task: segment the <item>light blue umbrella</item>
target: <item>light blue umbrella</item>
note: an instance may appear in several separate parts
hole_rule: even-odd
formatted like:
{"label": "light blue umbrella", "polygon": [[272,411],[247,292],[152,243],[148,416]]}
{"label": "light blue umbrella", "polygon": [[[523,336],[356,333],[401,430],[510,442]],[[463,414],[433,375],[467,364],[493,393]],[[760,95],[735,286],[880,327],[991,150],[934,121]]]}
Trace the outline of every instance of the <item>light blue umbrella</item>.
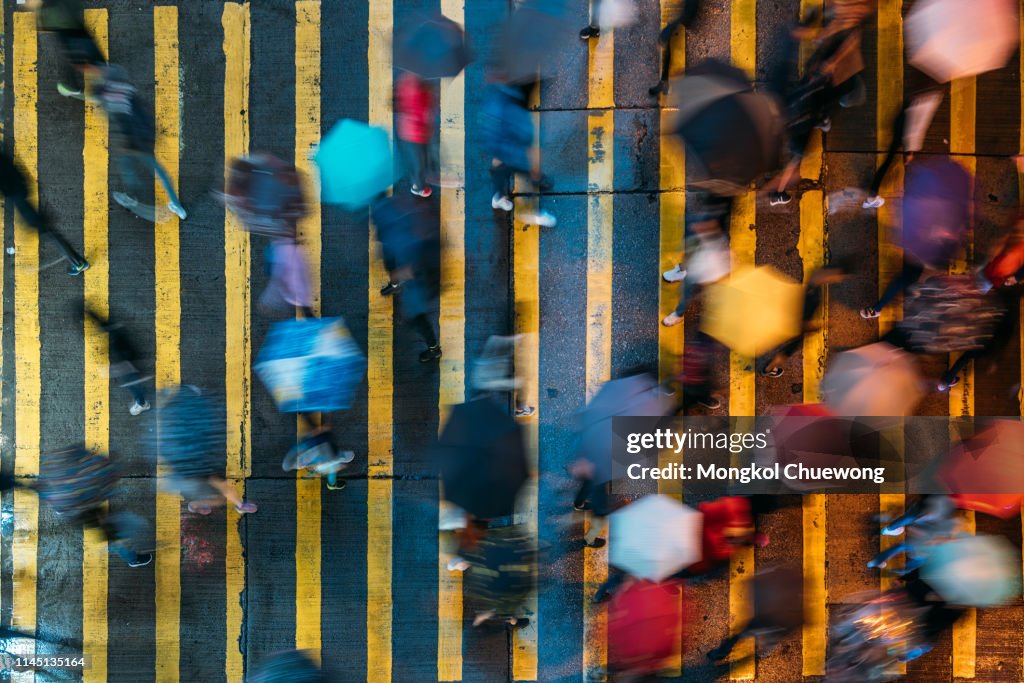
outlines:
{"label": "light blue umbrella", "polygon": [[965,536],[929,547],[927,551],[927,559],[921,570],[921,577],[946,601],[953,604],[977,607],[985,607],[1004,604],[1013,600],[1020,594],[1020,552],[1000,536],[974,536]]}
{"label": "light blue umbrella", "polygon": [[321,201],[328,204],[338,204],[348,209],[358,209],[369,205],[375,197],[389,188],[395,181],[394,160],[389,137],[383,129],[369,126],[365,123],[345,118],[333,127],[322,140],[316,153],[315,160],[320,169],[321,187]]}
{"label": "light blue umbrella", "polygon": [[318,319],[289,320],[276,323],[272,326],[254,364],[255,371],[271,393],[281,412],[316,412],[348,409],[352,403],[356,389],[365,375],[367,367],[366,357],[353,339],[341,317]]}

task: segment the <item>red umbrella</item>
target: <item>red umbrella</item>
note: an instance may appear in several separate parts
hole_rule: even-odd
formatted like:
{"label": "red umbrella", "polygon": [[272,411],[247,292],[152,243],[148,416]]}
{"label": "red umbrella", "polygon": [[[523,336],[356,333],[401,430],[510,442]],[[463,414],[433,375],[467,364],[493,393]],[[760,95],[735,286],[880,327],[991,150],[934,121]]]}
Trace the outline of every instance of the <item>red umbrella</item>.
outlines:
{"label": "red umbrella", "polygon": [[943,461],[938,474],[939,479],[948,487],[959,507],[969,509],[1004,518],[1012,517],[1019,512],[1024,494],[1024,423],[1014,420],[998,420],[972,438],[963,441],[952,449]]}
{"label": "red umbrella", "polygon": [[682,635],[682,581],[653,582],[637,580],[615,593],[608,607],[608,667],[614,671],[627,671],[633,673],[653,673],[664,668],[666,661],[678,651]]}

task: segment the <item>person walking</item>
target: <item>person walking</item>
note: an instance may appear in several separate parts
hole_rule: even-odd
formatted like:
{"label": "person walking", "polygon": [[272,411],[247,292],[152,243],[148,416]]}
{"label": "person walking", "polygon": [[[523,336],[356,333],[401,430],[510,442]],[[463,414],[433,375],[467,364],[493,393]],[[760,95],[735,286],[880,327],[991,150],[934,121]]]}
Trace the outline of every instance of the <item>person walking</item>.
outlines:
{"label": "person walking", "polygon": [[313,301],[312,288],[308,262],[301,244],[294,237],[286,238],[273,239],[266,249],[266,264],[270,277],[266,287],[259,297],[260,310],[269,315],[294,317],[296,309],[300,310],[306,318],[316,317],[312,308]]}
{"label": "person walking", "polygon": [[930,546],[948,539],[953,535],[958,526],[953,499],[946,495],[928,494],[920,497],[905,513],[882,528],[881,534],[887,536],[898,536],[906,533],[905,540],[879,553],[867,563],[867,568],[886,568],[891,560],[901,554],[907,554],[903,569],[893,573],[908,574],[922,566],[927,559]]}
{"label": "person walking", "polygon": [[282,470],[287,471],[307,469],[315,474],[324,476],[328,490],[343,490],[347,483],[338,479],[338,473],[354,460],[354,452],[350,450],[343,451],[338,447],[333,429],[329,424],[321,424],[309,413],[302,412],[298,414],[305,424],[308,432],[286,455],[282,463]]}
{"label": "person walking", "polygon": [[473,363],[471,376],[473,388],[479,392],[492,393],[512,393],[515,405],[515,416],[519,418],[530,418],[535,412],[535,407],[525,404],[521,399],[524,381],[515,371],[516,350],[523,334],[512,336],[492,336],[488,338],[480,355]]}
{"label": "person walking", "polygon": [[84,9],[80,0],[30,0],[30,6],[36,13],[38,31],[54,34],[59,42],[63,59],[62,66],[63,72],[57,85],[58,92],[65,97],[82,97],[86,86],[84,74],[106,66],[106,58],[84,23]]}
{"label": "person walking", "polygon": [[879,318],[884,307],[890,303],[900,294],[920,280],[925,271],[926,266],[905,251],[901,272],[888,284],[877,302],[871,306],[860,309],[859,316],[865,319]]}
{"label": "person walking", "polygon": [[37,231],[40,237],[50,241],[59,250],[61,257],[69,263],[68,275],[77,276],[90,267],[89,262],[77,252],[63,236],[52,227],[48,218],[28,200],[29,186],[27,177],[12,157],[0,149],[0,191],[10,202],[21,217],[24,225]]}
{"label": "person walking", "polygon": [[933,117],[943,97],[941,91],[929,91],[918,95],[904,105],[898,113],[893,123],[890,142],[883,160],[874,174],[869,185],[868,195],[863,204],[864,209],[880,208],[886,203],[880,195],[881,185],[900,149],[904,150],[905,163],[911,162],[915,153],[923,147],[924,138]]}
{"label": "person walking", "polygon": [[682,323],[689,305],[702,291],[706,285],[720,280],[729,274],[731,262],[728,241],[721,227],[721,223],[716,217],[709,215],[700,215],[688,227],[692,234],[687,240],[684,249],[686,261],[663,273],[662,277],[665,282],[672,283],[682,282],[680,297],[677,307],[661,321],[664,326],[671,327]]}
{"label": "person walking", "polygon": [[[534,129],[531,115],[526,106],[527,94],[534,85],[517,86],[505,83],[499,79],[487,87],[481,112],[480,125],[483,135],[485,151],[493,157],[490,172],[494,192],[491,204],[493,209],[512,213],[514,205],[510,196],[511,181],[517,175],[525,176],[538,191],[549,191],[554,186],[541,172],[539,150],[533,147]],[[544,227],[554,227],[558,222],[553,215],[538,207],[522,215],[522,221]]]}
{"label": "person walking", "polygon": [[151,409],[142,385],[152,377],[142,375],[137,365],[141,358],[141,355],[124,325],[98,314],[95,310],[87,306],[85,310],[87,319],[109,337],[108,352],[110,367],[110,377],[121,380],[120,386],[131,394],[133,402],[129,409],[131,416],[137,416]]}
{"label": "person walking", "polygon": [[436,103],[433,90],[429,83],[413,73],[406,71],[399,78],[396,88],[395,105],[399,145],[406,160],[411,184],[410,193],[426,199],[432,195],[432,189],[428,184],[428,178],[433,171],[431,161],[432,157],[431,146],[437,114]]}
{"label": "person walking", "polygon": [[592,0],[589,24],[581,30],[579,35],[581,40],[587,40],[599,37],[602,29],[614,29],[628,26],[636,23],[638,16],[635,0]]}
{"label": "person walking", "polygon": [[187,214],[176,193],[169,175],[152,153],[156,133],[149,112],[139,96],[137,90],[127,79],[127,74],[119,65],[109,65],[100,71],[100,78],[91,95],[105,111],[112,125],[113,133],[110,146],[122,181],[127,192],[114,192],[113,197],[118,204],[147,220],[156,220],[156,208],[143,206],[138,198],[149,192],[154,171],[169,198],[168,208],[181,220],[187,220]]}
{"label": "person walking", "polygon": [[138,552],[139,541],[146,529],[147,525],[144,519],[138,515],[127,512],[110,513],[99,506],[80,516],[77,520],[83,527],[98,529],[103,535],[108,544],[109,551],[124,560],[129,567],[136,568],[149,565],[153,560],[153,552]]}
{"label": "person walking", "polygon": [[672,59],[672,41],[678,30],[690,28],[700,5],[700,0],[684,0],[682,7],[677,17],[668,23],[661,31],[658,38],[658,44],[661,49],[662,59],[660,78],[659,82],[649,89],[649,94],[654,97],[668,93],[668,84]]}

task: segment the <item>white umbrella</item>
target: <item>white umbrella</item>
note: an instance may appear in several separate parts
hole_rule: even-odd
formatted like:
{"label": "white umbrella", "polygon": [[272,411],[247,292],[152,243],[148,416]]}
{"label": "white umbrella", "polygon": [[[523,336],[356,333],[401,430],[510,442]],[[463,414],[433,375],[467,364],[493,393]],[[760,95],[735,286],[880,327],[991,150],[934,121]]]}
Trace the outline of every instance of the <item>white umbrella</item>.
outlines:
{"label": "white umbrella", "polygon": [[637,578],[660,581],[701,560],[701,537],[704,515],[668,496],[657,494],[645,496],[610,515],[609,563]]}
{"label": "white umbrella", "polygon": [[938,544],[927,551],[927,559],[921,570],[921,577],[948,603],[978,607],[986,607],[1004,604],[1013,600],[1020,594],[1020,552],[1003,538],[996,536],[968,536]]}
{"label": "white umbrella", "polygon": [[825,404],[837,415],[854,417],[861,416],[894,417],[911,414],[924,393],[915,361],[909,354],[884,342],[877,343],[842,352],[837,355],[827,369],[821,383],[821,391]]}
{"label": "white umbrella", "polygon": [[909,63],[941,83],[994,70],[1005,66],[1016,50],[1019,40],[1019,26],[1015,0],[918,0],[904,22]]}

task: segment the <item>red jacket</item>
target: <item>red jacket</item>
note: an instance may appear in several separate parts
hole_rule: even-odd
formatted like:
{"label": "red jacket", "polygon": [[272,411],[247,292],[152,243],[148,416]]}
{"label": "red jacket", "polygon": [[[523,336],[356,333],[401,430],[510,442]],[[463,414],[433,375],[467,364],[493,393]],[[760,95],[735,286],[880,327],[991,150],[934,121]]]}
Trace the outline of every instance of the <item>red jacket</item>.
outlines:
{"label": "red jacket", "polygon": [[425,144],[432,138],[434,111],[434,99],[432,91],[428,84],[411,73],[404,73],[399,79],[396,89],[396,101],[398,138],[409,143]]}
{"label": "red jacket", "polygon": [[754,526],[749,499],[739,496],[726,496],[713,501],[700,503],[697,508],[704,515],[702,536],[703,560],[688,568],[690,574],[700,574],[711,570],[720,563],[728,560],[739,546],[729,540],[728,530],[736,531],[750,529]]}

